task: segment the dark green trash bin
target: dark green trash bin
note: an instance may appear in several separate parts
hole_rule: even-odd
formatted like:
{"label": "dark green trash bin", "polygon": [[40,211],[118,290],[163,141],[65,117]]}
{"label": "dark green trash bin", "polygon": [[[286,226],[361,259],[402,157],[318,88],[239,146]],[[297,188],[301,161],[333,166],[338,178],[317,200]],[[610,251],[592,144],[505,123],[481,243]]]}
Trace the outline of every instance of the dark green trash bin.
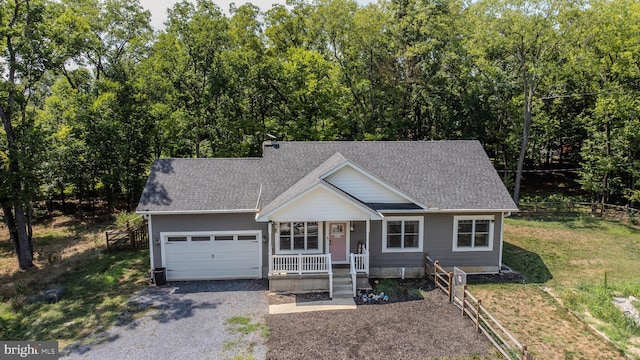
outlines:
{"label": "dark green trash bin", "polygon": [[166,268],[162,267],[160,268],[155,268],[153,271],[154,283],[155,281],[156,286],[161,286],[166,285],[167,282],[166,277]]}

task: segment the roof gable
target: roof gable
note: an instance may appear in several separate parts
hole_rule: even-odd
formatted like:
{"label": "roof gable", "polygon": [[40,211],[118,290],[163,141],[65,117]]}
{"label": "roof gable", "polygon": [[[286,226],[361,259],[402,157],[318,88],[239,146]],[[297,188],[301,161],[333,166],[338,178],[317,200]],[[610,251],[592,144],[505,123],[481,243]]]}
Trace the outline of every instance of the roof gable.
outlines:
{"label": "roof gable", "polygon": [[384,182],[376,178],[372,175],[351,162],[347,162],[327,173],[322,176],[324,180],[352,196],[365,204],[413,204],[416,202],[408,197]]}
{"label": "roof gable", "polygon": [[324,182],[320,182],[305,191],[290,199],[286,202],[268,212],[263,211],[255,218],[259,221],[318,221],[341,220],[368,220],[366,219],[378,220],[382,218],[380,214],[362,204]]}

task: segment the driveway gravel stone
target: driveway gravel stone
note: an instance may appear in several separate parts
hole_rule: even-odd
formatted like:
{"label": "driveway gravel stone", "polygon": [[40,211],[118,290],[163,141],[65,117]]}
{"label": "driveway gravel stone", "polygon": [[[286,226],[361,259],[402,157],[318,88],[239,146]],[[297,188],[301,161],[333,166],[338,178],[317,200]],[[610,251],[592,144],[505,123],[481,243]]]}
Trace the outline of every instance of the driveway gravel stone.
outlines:
{"label": "driveway gravel stone", "polygon": [[95,333],[82,341],[67,347],[62,351],[64,359],[115,359],[119,360],[170,359],[222,359],[234,357],[264,359],[266,355],[265,339],[261,336],[260,329],[246,334],[233,330],[225,321],[233,317],[246,317],[251,319],[251,323],[265,324],[269,304],[268,293],[268,285],[266,280],[239,280],[237,281],[211,281],[173,282],[163,287],[150,286],[132,297],[130,301],[131,312],[123,314],[115,325],[105,330],[97,329]]}

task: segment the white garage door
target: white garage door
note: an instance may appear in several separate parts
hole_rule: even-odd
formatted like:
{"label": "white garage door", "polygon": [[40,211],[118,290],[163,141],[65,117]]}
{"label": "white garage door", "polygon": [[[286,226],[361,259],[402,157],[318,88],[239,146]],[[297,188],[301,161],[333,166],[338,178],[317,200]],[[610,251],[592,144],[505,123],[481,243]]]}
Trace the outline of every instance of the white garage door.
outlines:
{"label": "white garage door", "polygon": [[162,233],[163,244],[164,262],[167,271],[167,280],[188,280],[261,278],[261,260],[260,243],[261,235],[259,231],[240,231],[242,232],[224,233],[219,232],[205,233],[201,232],[195,233]]}

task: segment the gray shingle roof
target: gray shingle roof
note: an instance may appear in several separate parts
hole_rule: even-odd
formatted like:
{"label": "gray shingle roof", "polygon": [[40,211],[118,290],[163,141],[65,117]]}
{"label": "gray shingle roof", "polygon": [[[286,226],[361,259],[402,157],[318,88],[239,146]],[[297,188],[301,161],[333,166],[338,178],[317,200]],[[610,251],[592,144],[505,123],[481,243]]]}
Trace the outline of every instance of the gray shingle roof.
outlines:
{"label": "gray shingle roof", "polygon": [[307,189],[317,181],[319,176],[346,161],[350,161],[420,203],[432,208],[468,210],[518,210],[481,145],[478,141],[428,141],[424,142],[279,142],[279,148],[266,147],[262,158],[227,159],[158,159],[154,165],[138,207],[138,211],[194,211],[255,208],[261,184],[262,192],[259,206],[272,208],[279,203]]}
{"label": "gray shingle roof", "polygon": [[237,159],[207,158],[196,159],[190,158],[156,159],[152,167],[136,211],[192,211],[246,209],[256,209],[260,189],[261,171],[260,166],[261,158],[241,158]]}

